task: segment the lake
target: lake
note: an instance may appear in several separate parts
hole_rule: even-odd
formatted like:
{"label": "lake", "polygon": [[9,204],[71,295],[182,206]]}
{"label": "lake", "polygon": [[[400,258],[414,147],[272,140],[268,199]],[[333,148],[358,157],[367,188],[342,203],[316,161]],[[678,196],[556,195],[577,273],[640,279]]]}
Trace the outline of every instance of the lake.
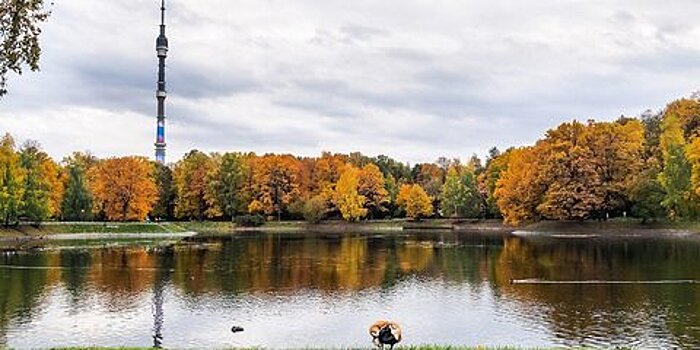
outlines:
{"label": "lake", "polygon": [[[335,234],[313,233],[286,234],[248,233],[212,238],[191,238],[179,243],[138,240],[99,244],[82,241],[51,243],[36,251],[0,254],[0,346],[25,348],[74,345],[196,347],[262,346],[267,347],[371,347],[367,328],[375,319],[391,319],[400,322],[405,338],[401,344],[426,344],[549,346],[630,346],[647,348],[700,347],[700,283],[700,241],[694,237],[649,237],[571,238],[448,232],[403,232],[368,234]],[[233,325],[246,329],[238,334],[230,331]]]}

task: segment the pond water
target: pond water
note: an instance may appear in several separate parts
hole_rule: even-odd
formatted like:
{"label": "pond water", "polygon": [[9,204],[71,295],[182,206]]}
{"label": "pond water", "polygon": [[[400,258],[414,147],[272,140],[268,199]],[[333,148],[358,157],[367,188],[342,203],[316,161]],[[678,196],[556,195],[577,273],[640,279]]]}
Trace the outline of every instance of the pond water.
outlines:
{"label": "pond water", "polygon": [[[405,344],[557,346],[629,346],[647,348],[700,347],[700,283],[700,240],[693,238],[631,237],[571,239],[446,232],[405,232],[386,234],[269,234],[255,233],[215,238],[193,238],[179,244],[139,241],[109,244],[63,243],[32,252],[0,254],[0,347],[28,348],[72,345],[196,347],[262,346],[267,347],[370,347],[367,328],[375,319],[394,319],[402,325]],[[575,283],[516,283],[524,279]],[[246,330],[235,334],[229,330],[235,325]]]}

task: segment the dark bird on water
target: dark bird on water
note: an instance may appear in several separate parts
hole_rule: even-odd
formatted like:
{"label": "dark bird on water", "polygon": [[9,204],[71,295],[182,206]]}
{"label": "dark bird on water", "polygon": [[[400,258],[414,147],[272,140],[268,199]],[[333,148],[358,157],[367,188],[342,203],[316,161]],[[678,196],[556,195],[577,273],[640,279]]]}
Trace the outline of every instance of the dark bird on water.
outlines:
{"label": "dark bird on water", "polygon": [[389,345],[392,350],[393,346],[401,341],[402,337],[401,330],[399,326],[396,322],[384,320],[379,320],[372,324],[369,329],[369,333],[373,338],[373,344],[378,347],[382,349],[384,348],[384,345]]}
{"label": "dark bird on water", "polygon": [[243,332],[245,328],[237,326],[233,326],[231,329],[232,332],[234,333]]}

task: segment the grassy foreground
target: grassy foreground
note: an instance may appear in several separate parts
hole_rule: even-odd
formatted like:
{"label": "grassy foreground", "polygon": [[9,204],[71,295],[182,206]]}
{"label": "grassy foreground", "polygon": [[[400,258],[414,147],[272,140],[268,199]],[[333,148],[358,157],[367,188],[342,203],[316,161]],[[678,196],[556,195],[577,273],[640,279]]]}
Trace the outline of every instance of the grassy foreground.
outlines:
{"label": "grassy foreground", "polygon": [[[565,348],[532,348],[514,347],[508,346],[504,347],[464,346],[451,346],[429,345],[424,345],[420,346],[396,346],[395,350],[538,350],[561,349]],[[152,350],[152,347],[116,347],[112,348],[106,347],[68,347],[64,348],[51,348],[51,350]],[[336,350],[375,350],[378,348],[339,348]],[[334,349],[314,348],[303,348],[300,350],[332,350]],[[284,349],[287,350],[291,350],[295,348]],[[614,348],[621,350],[625,348]],[[251,348],[255,350],[260,348]],[[585,349],[583,348],[575,348],[578,349]]]}

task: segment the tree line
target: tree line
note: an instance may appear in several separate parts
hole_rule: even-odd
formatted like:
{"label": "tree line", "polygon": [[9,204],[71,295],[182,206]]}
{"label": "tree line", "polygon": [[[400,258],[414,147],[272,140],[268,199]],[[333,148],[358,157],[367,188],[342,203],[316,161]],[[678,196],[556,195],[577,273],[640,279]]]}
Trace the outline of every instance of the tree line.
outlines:
{"label": "tree line", "polygon": [[443,157],[432,163],[422,163],[411,166],[384,155],[369,157],[359,153],[341,154],[323,153],[318,157],[299,157],[287,154],[209,153],[192,150],[176,163],[166,166],[135,156],[100,159],[86,152],[76,152],[59,162],[52,160],[35,141],[28,141],[18,147],[9,133],[0,140],[0,219],[7,226],[24,220],[37,223],[50,219],[71,221],[78,220],[136,221],[141,220],[227,220],[253,215],[271,220],[300,219],[317,222],[327,219],[357,220],[404,217],[502,218],[510,224],[547,220],[581,220],[628,216],[650,219],[696,220],[700,211],[700,99],[692,97],[675,100],[658,113],[646,112],[638,118],[621,117],[613,122],[566,122],[549,131],[533,145],[507,149],[504,153],[493,147],[484,162],[474,155],[465,163]]}

